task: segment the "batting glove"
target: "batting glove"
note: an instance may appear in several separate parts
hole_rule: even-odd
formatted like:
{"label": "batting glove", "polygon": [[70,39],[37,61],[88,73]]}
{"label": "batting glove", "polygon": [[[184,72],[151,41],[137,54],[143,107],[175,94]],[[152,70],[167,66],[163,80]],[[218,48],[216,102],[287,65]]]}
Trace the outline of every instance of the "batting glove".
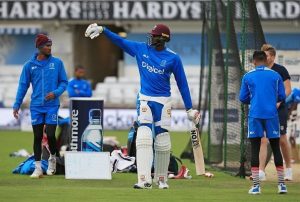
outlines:
{"label": "batting glove", "polygon": [[95,23],[92,24],[90,24],[87,28],[85,33],[85,37],[91,37],[89,38],[93,39],[97,37],[103,32],[104,28],[105,27],[99,26]]}
{"label": "batting glove", "polygon": [[200,120],[201,116],[198,110],[190,109],[188,110],[187,111],[187,115],[189,120],[192,121],[193,121],[194,124],[198,124]]}

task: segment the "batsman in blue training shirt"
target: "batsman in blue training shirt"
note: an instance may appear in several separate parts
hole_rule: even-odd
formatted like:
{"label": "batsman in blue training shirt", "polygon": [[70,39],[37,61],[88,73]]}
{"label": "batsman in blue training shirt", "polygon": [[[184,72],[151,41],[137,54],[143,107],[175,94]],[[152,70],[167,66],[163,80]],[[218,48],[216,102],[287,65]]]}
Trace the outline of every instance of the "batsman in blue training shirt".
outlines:
{"label": "batsman in blue training shirt", "polygon": [[24,97],[30,85],[32,86],[32,91],[30,107],[32,125],[34,136],[34,145],[33,145],[35,161],[35,169],[31,177],[34,178],[40,178],[43,174],[41,166],[41,146],[43,135],[43,129],[46,124],[46,134],[47,134],[50,151],[50,156],[48,163],[47,175],[53,175],[56,170],[56,160],[55,156],[56,150],[56,145],[55,132],[58,119],[57,114],[59,107],[59,97],[66,89],[68,82],[63,62],[58,58],[52,56],[51,54],[52,40],[45,35],[39,34],[36,38],[36,47],[38,51],[24,66],[19,81],[19,85],[16,97],[16,100],[13,107],[13,114],[15,118],[18,118],[18,112],[21,106]]}
{"label": "batsman in blue training shirt", "polygon": [[70,98],[73,97],[91,97],[92,95],[92,89],[90,84],[89,81],[88,81],[84,79],[85,75],[85,69],[83,66],[79,65],[78,64],[75,68],[74,76],[75,76],[74,78],[70,79],[68,85],[67,90]]}
{"label": "batsman in blue training shirt", "polygon": [[155,152],[154,167],[155,173],[154,180],[160,189],[165,189],[169,188],[167,181],[167,173],[168,169],[171,145],[169,131],[171,123],[171,105],[170,78],[173,73],[183,100],[187,112],[188,118],[195,123],[199,123],[200,115],[197,110],[192,109],[192,103],[189,89],[183,66],[180,57],[173,51],[166,47],[166,43],[170,41],[171,37],[170,29],[166,25],[160,24],[155,25],[149,34],[148,43],[131,41],[127,40],[112,32],[108,28],[95,24],[88,25],[85,36],[94,39],[102,33],[117,46],[136,59],[141,81],[140,86],[140,91],[137,104],[138,118],[140,125],[137,131],[136,147],[138,182],[133,187],[137,189],[152,189],[151,169],[153,161],[153,150],[152,123],[154,123],[155,136],[154,147]]}
{"label": "batsman in blue training shirt", "polygon": [[264,51],[255,51],[253,55],[253,61],[255,68],[244,75],[242,82],[240,93],[240,101],[246,104],[250,104],[248,118],[248,137],[251,142],[251,169],[253,180],[253,185],[249,191],[249,194],[261,194],[259,175],[259,155],[261,140],[262,137],[266,136],[269,140],[274,156],[275,165],[277,170],[278,178],[278,193],[287,193],[287,189],[284,183],[283,168],[283,162],[279,142],[280,138],[279,123],[277,108],[277,104],[285,100],[285,91],[282,79],[280,75],[266,66],[267,56]]}

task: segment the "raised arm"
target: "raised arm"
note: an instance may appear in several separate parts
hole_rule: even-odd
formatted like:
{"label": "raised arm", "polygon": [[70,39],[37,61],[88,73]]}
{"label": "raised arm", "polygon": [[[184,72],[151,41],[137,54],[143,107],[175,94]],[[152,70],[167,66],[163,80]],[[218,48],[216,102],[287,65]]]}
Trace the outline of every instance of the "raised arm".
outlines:
{"label": "raised arm", "polygon": [[102,26],[98,26],[96,23],[92,23],[94,24],[89,25],[85,33],[85,36],[90,38],[93,39],[97,37],[102,33],[113,43],[118,46],[122,49],[127,53],[133,57],[137,54],[139,50],[139,46],[141,43],[128,40],[127,40],[112,32],[107,28]]}

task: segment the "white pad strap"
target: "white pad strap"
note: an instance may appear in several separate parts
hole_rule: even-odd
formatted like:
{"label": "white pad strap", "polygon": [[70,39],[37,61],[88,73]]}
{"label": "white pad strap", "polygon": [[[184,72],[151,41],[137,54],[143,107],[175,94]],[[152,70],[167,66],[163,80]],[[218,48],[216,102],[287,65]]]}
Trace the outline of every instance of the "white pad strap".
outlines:
{"label": "white pad strap", "polygon": [[167,180],[167,175],[170,158],[171,143],[170,136],[168,132],[163,132],[165,133],[161,133],[156,136],[154,147],[155,149],[155,159],[154,163],[155,171],[155,175],[154,177],[155,181],[161,181],[166,182]]}
{"label": "white pad strap", "polygon": [[136,159],[137,165],[138,183],[146,183],[144,182],[152,183],[151,173],[151,169],[153,161],[153,151],[152,147],[153,143],[152,132],[150,128],[146,126],[140,126],[137,131],[136,146]]}

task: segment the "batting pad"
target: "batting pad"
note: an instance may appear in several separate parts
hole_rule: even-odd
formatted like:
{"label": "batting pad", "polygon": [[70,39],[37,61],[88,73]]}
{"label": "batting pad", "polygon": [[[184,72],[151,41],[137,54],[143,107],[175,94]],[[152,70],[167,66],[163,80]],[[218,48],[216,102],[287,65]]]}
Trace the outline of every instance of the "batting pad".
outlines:
{"label": "batting pad", "polygon": [[170,158],[170,154],[171,144],[170,136],[168,132],[163,132],[165,133],[158,134],[156,137],[154,146],[155,150],[155,159],[154,164],[155,172],[154,179],[157,183],[158,180],[166,182],[167,180],[167,175]]}
{"label": "batting pad", "polygon": [[152,136],[152,132],[150,128],[146,126],[140,126],[137,131],[136,146],[136,157],[137,167],[138,179],[138,183],[143,183],[145,182],[152,183],[151,173],[151,169],[153,160],[153,151],[152,147],[153,141]]}

